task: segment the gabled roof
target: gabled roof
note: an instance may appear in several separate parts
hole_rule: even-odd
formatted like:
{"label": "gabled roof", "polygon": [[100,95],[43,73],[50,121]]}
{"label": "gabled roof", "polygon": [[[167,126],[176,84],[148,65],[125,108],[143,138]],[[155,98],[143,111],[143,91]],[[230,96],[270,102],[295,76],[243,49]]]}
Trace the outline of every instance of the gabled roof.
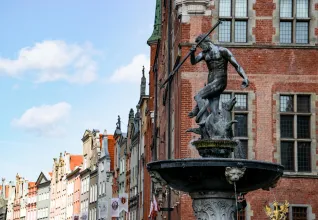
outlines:
{"label": "gabled roof", "polygon": [[41,183],[48,182],[51,180],[51,175],[48,173],[44,171],[42,171],[39,176],[36,182],[35,181],[35,185],[37,185],[37,186],[41,184]]}

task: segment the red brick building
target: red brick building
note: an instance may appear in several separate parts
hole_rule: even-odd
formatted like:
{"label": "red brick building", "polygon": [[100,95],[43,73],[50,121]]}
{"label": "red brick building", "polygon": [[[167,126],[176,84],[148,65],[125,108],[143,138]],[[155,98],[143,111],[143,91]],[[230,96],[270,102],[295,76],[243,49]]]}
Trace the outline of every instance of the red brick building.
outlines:
{"label": "red brick building", "polygon": [[[188,118],[188,114],[194,106],[194,96],[207,80],[207,69],[204,61],[193,66],[188,59],[171,82],[162,89],[155,85],[161,83],[165,80],[180,56],[185,57],[199,34],[205,33],[221,18],[226,20],[209,36],[216,45],[228,48],[249,77],[250,86],[242,91],[240,87],[242,80],[233,67],[229,65],[228,87],[220,99],[226,100],[235,95],[238,101],[232,116],[240,122],[234,129],[236,137],[242,141],[248,159],[282,163],[285,167],[285,174],[276,187],[269,192],[261,190],[247,194],[248,205],[244,214],[246,219],[267,219],[263,207],[276,199],[280,202],[287,200],[291,203],[289,219],[314,219],[318,212],[317,147],[318,77],[318,0],[184,0],[157,0],[154,34],[149,40],[151,55],[151,68],[157,63],[157,72],[150,71],[150,100],[157,104],[150,110],[155,111],[157,136],[153,133],[153,142],[153,148],[148,144],[146,153],[146,161],[161,159],[198,157],[197,153],[189,144],[195,136],[184,131],[195,125],[194,120]],[[168,191],[157,195],[163,207],[174,207],[173,212],[160,212],[157,219],[189,220],[194,219],[190,197],[186,194],[171,193],[171,199]],[[155,186],[148,195],[145,188],[144,196],[149,196],[155,191]],[[145,181],[149,181],[147,174],[145,174]],[[144,204],[146,211],[150,205]],[[150,203],[150,197],[144,199]],[[145,182],[145,186],[152,184]]]}

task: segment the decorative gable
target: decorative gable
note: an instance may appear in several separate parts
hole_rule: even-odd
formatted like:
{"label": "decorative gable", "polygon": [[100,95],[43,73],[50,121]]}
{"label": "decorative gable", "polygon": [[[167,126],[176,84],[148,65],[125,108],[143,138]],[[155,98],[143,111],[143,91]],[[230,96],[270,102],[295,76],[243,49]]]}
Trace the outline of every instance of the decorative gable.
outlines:
{"label": "decorative gable", "polygon": [[48,181],[47,177],[45,176],[43,172],[41,172],[36,182],[36,186],[37,185],[44,183]]}
{"label": "decorative gable", "polygon": [[83,135],[82,140],[84,143],[90,136],[92,132],[91,131],[87,129],[87,131],[86,129]]}

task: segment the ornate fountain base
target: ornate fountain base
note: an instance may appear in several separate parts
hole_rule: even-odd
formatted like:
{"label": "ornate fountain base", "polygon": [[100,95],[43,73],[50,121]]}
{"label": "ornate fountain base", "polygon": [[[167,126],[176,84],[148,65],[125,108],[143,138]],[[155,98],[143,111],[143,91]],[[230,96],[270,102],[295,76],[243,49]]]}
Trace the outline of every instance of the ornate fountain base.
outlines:
{"label": "ornate fountain base", "polygon": [[193,141],[192,143],[196,148],[201,156],[204,157],[223,158],[230,158],[232,153],[237,146],[237,142],[232,140],[224,139],[200,139],[202,140]]}
{"label": "ornate fountain base", "polygon": [[193,209],[197,220],[232,220],[236,219],[236,211],[235,198],[234,193],[226,192],[202,192],[198,193],[189,193],[193,201]]}
{"label": "ornate fountain base", "polygon": [[[187,159],[179,159],[155,161],[147,164],[147,168],[153,181],[169,186],[173,189],[189,193],[193,200],[193,208],[198,220],[236,220],[235,192],[243,194],[259,189],[267,189],[275,186],[278,180],[283,174],[283,168],[281,165],[272,163],[242,159],[224,158],[191,158]],[[235,181],[236,190],[233,186]]]}

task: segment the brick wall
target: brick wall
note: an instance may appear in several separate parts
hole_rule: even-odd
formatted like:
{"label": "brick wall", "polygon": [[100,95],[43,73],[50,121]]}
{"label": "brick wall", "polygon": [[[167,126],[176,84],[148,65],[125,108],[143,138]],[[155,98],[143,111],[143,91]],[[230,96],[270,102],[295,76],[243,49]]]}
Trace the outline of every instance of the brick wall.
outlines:
{"label": "brick wall", "polygon": [[[278,31],[275,24],[276,20],[271,18],[277,12],[278,0],[253,0],[248,12],[253,15],[253,22],[249,23],[250,28],[249,39],[253,39],[252,44],[244,45],[229,44],[224,46],[230,49],[249,77],[250,86],[242,92],[250,92],[255,98],[252,102],[251,112],[252,116],[252,145],[250,151],[254,152],[251,157],[258,160],[277,162],[276,117],[276,102],[273,97],[281,92],[290,92],[295,93],[299,92],[318,93],[318,46],[280,46],[274,41]],[[194,121],[187,116],[195,104],[193,98],[196,93],[205,84],[207,77],[207,69],[204,61],[194,66],[187,60],[173,80],[172,85],[172,109],[170,113],[174,117],[173,136],[174,158],[195,157],[199,156],[189,143],[195,136],[184,131],[190,127],[195,125]],[[313,213],[318,213],[318,196],[314,190],[318,185],[318,180],[313,176],[307,177],[289,177],[282,178],[277,187],[269,192],[260,190],[248,194],[247,199],[251,207],[250,219],[267,219],[264,212],[264,206],[275,199],[282,201],[286,199],[292,204],[311,204]],[[178,46],[180,46],[182,58],[186,56],[196,36],[201,33],[207,32],[217,18],[210,16],[196,15],[190,16],[189,22],[183,22],[177,19],[177,14],[173,14],[173,58],[177,56]],[[159,150],[159,159],[167,159],[167,124],[168,118],[167,105],[163,105],[163,99],[166,93],[165,89],[158,89],[158,120],[160,129],[158,146]],[[162,10],[162,32],[161,47],[159,57],[159,80],[164,81],[167,76],[167,28],[168,12],[163,5]],[[180,198],[180,203],[175,208],[172,214],[174,220],[194,220],[190,197],[183,193]],[[241,79],[232,67],[229,67],[229,78],[227,90],[234,91],[240,91]],[[146,205],[146,197],[150,202],[150,187],[150,180],[146,171],[145,176],[145,187],[144,192]],[[218,9],[214,7],[216,1],[212,1],[207,8],[216,14]],[[153,63],[155,46],[151,45],[151,66]],[[317,42],[318,29],[313,27],[316,38],[310,41]],[[146,151],[146,163],[151,159],[150,151]],[[167,217],[167,213],[163,212],[158,218]],[[314,10],[318,11],[318,2],[314,4]],[[318,105],[317,99],[315,108],[317,119]],[[147,213],[149,209],[148,203],[144,209]],[[213,33],[211,38],[215,39],[217,34]],[[317,120],[313,126],[318,126]],[[150,85],[154,85],[150,79]],[[165,200],[164,206],[168,205]],[[148,216],[144,214],[144,219]],[[154,89],[150,86],[150,90]]]}
{"label": "brick wall", "polygon": [[153,67],[155,59],[157,47],[157,43],[150,44],[150,60],[149,83],[149,98],[147,104],[147,111],[145,115],[141,115],[141,117],[146,117],[145,121],[147,122],[146,129],[144,136],[144,141],[145,148],[144,146],[145,161],[143,169],[144,173],[144,183],[143,194],[140,196],[143,196],[143,213],[139,214],[145,219],[149,219],[148,218],[150,207],[150,201],[152,197],[151,190],[151,181],[150,176],[147,170],[146,164],[152,161],[152,152],[155,148],[152,149],[153,131],[153,125],[151,115],[152,112],[154,112],[154,107],[155,99],[154,101],[155,91],[155,75],[153,71]]}

